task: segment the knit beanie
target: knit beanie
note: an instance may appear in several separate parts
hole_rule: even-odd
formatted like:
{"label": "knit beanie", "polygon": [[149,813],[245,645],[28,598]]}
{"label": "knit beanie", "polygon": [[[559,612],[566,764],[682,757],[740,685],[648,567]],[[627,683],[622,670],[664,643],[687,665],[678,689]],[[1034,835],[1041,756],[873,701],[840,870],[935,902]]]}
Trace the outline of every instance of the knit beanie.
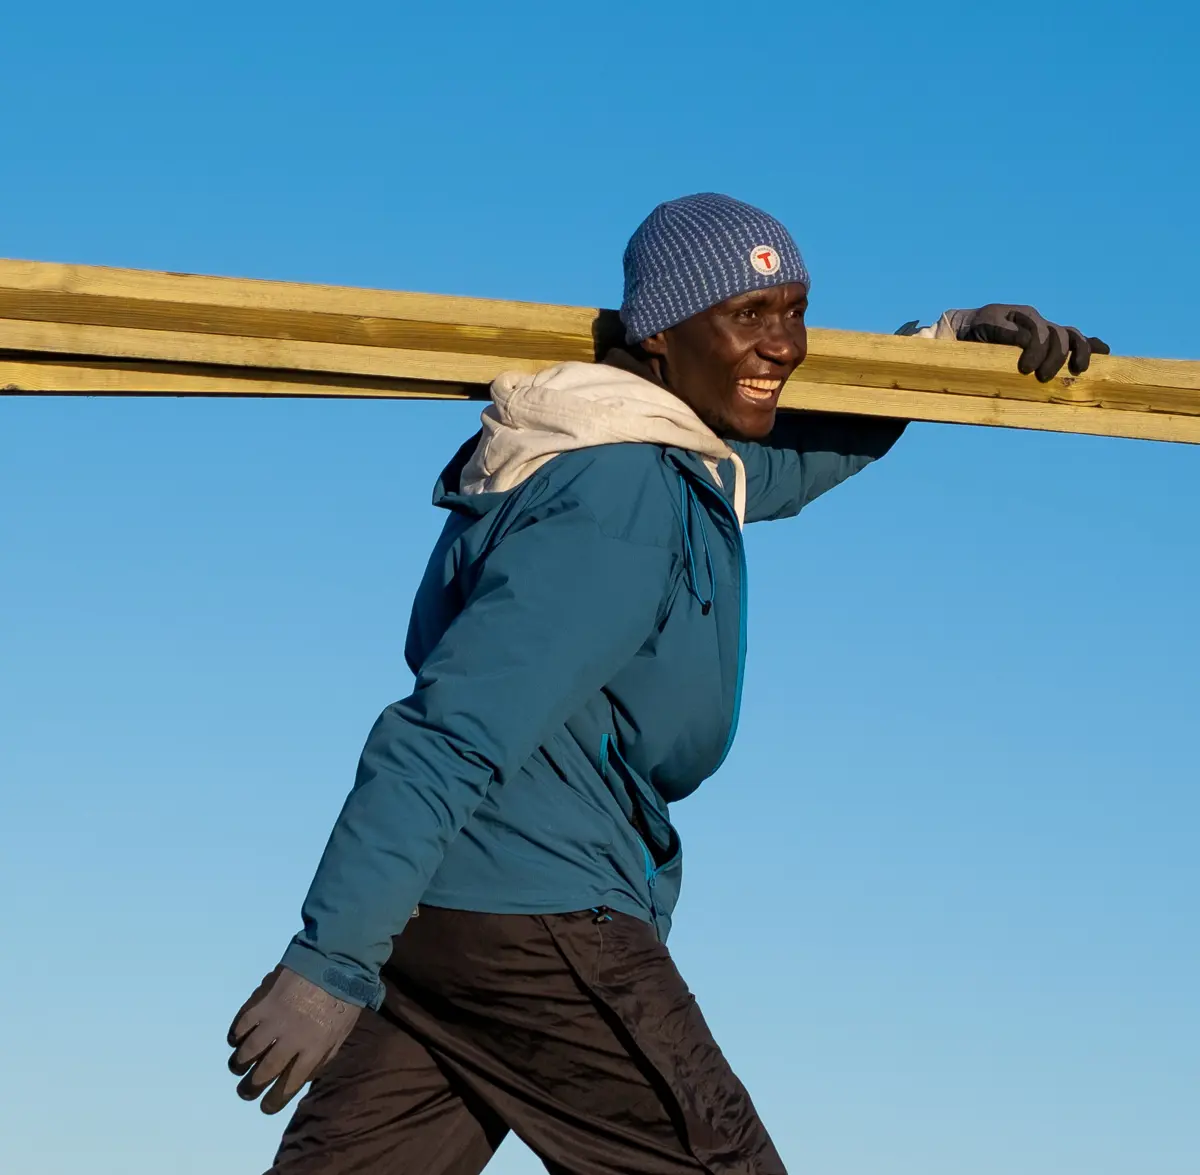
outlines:
{"label": "knit beanie", "polygon": [[629,343],[639,342],[733,296],[757,289],[795,282],[810,285],[810,277],[802,257],[789,232],[780,222],[753,206],[716,193],[701,193],[662,203],[652,211],[633,234],[624,252],[624,295],[620,314]]}

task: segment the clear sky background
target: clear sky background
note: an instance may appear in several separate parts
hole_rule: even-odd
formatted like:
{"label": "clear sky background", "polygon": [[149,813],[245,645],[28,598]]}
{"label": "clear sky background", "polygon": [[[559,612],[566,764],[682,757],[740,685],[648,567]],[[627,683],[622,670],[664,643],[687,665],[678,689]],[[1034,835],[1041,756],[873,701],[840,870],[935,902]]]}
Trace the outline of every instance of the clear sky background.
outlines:
{"label": "clear sky background", "polygon": [[[788,524],[751,529],[751,648],[740,738],[722,773],[675,811],[689,851],[673,951],[794,1171],[834,1175],[1195,1175],[1200,1169],[1200,773],[1196,758],[1200,693],[1200,448],[918,424],[889,457]],[[659,200],[714,189],[760,204],[791,226],[814,272],[813,324],[881,331],[958,306],[1025,300],[1130,354],[1200,358],[1196,5],[1148,1],[926,7],[895,3],[652,4],[60,3],[0,12],[0,256],[614,306],[625,238]],[[265,1169],[283,1124],[236,1100],[223,1041],[230,1017],[296,929],[300,902],[374,716],[410,686],[401,649],[411,596],[441,520],[428,503],[434,475],[473,427],[478,407],[434,403],[0,399],[0,1167],[14,1175],[208,1175]],[[499,1175],[540,1169],[515,1141],[492,1164]]]}

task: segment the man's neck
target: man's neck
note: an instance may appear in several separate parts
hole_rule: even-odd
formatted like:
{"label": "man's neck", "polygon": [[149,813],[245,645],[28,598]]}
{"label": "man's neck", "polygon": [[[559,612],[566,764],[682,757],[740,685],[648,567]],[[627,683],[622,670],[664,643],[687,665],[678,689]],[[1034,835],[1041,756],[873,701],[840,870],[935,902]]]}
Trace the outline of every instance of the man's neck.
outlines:
{"label": "man's neck", "polygon": [[651,382],[665,390],[674,392],[662,378],[660,362],[656,356],[651,356],[634,343],[610,348],[602,359],[602,363],[627,371]]}

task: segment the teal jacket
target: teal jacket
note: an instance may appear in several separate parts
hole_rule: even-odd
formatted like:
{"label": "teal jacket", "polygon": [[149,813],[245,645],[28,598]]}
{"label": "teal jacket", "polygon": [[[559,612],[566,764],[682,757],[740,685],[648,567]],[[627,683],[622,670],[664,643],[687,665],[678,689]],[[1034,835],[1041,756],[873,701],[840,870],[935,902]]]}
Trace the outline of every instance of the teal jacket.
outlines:
{"label": "teal jacket", "polygon": [[[665,939],[680,887],[683,852],[667,806],[689,795],[722,765],[737,727],[746,645],[747,572],[742,534],[730,500],[696,453],[652,444],[610,444],[563,453],[509,492],[464,494],[459,482],[475,438],[456,455],[437,482],[434,501],[449,514],[414,601],[405,657],[417,678],[411,695],[385,709],[369,734],[352,790],[341,811],[303,906],[303,922],[282,963],[350,1003],[378,1007],[383,995],[379,973],[402,926],[418,904],[497,913],[564,912],[603,906],[651,921]],[[746,467],[746,523],[785,518],[886,452],[904,429],[904,422],[808,413],[784,416],[767,442],[732,444]],[[717,467],[721,485],[733,485],[732,460]]]}

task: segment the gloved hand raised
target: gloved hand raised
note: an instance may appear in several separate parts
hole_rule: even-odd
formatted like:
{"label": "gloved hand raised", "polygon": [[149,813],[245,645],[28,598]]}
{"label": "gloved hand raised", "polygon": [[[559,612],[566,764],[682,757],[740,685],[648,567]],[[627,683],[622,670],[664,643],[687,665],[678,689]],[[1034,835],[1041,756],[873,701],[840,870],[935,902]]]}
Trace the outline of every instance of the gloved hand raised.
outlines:
{"label": "gloved hand raised", "polygon": [[[1074,327],[1065,327],[1048,321],[1034,307],[1008,304],[990,304],[978,309],[947,311],[943,318],[959,340],[993,343],[1020,347],[1022,352],[1017,364],[1020,374],[1035,373],[1039,382],[1047,382],[1059,372],[1069,353],[1068,370],[1076,376],[1087,370],[1093,353],[1108,354],[1110,347],[1100,338],[1085,336]],[[941,337],[943,330],[939,322],[937,334]]]}
{"label": "gloved hand raised", "polygon": [[340,1049],[362,1010],[335,997],[280,964],[263,981],[239,1011],[228,1033],[228,1044],[235,1050],[229,1061],[230,1071],[243,1078],[236,1090],[244,1100],[254,1100],[275,1082],[261,1103],[262,1112],[272,1114],[282,1109],[312,1076]]}

